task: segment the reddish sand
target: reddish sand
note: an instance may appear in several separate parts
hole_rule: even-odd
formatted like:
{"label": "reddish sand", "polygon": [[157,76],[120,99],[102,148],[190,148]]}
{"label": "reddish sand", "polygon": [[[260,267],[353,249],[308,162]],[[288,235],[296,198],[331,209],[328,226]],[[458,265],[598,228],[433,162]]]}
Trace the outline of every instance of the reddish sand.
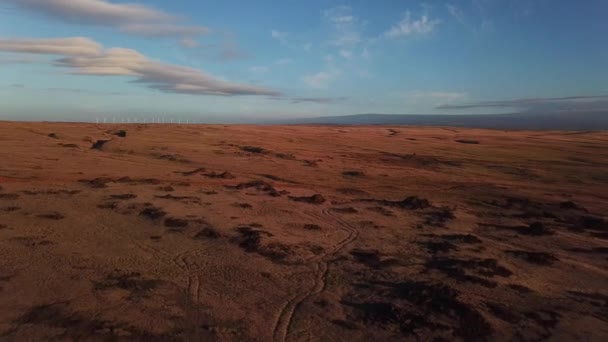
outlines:
{"label": "reddish sand", "polygon": [[[367,341],[404,340],[608,340],[608,132],[509,132],[458,128],[297,126],[109,125],[2,122],[0,128],[0,335],[3,340],[89,339]],[[126,130],[126,138],[111,133],[117,129]]]}

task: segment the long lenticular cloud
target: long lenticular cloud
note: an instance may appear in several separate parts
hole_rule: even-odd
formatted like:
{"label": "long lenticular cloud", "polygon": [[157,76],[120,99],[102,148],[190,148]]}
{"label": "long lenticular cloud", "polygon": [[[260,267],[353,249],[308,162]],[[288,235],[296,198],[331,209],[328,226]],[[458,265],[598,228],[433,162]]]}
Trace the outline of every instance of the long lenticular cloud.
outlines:
{"label": "long lenticular cloud", "polygon": [[108,26],[129,34],[147,37],[178,37],[185,38],[199,36],[208,32],[207,28],[199,26],[183,26],[177,24],[178,18],[170,14],[144,5],[124,3],[113,3],[106,0],[4,0],[26,10],[37,13],[62,21],[87,25]]}
{"label": "long lenticular cloud", "polygon": [[247,95],[281,96],[280,92],[257,86],[229,82],[218,78],[197,69],[164,63],[152,60],[135,50],[122,48],[105,48],[100,44],[90,39],[81,37],[46,39],[0,39],[0,52],[22,53],[53,56],[60,56],[53,64],[58,67],[69,69],[71,74],[84,75],[107,76],[130,76],[134,78],[134,82],[144,84],[150,88],[169,93],[176,93],[198,95],[217,95],[224,96]]}

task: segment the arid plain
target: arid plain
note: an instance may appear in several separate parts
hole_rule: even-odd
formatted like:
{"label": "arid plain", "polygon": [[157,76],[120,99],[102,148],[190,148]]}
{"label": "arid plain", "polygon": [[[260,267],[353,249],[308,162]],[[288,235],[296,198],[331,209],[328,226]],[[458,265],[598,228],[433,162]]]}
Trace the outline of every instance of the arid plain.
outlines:
{"label": "arid plain", "polygon": [[438,340],[608,340],[608,132],[504,131],[454,128],[396,127],[165,125],[145,124],[115,125],[2,122],[0,128],[0,340],[94,339],[111,340],[331,341]]}

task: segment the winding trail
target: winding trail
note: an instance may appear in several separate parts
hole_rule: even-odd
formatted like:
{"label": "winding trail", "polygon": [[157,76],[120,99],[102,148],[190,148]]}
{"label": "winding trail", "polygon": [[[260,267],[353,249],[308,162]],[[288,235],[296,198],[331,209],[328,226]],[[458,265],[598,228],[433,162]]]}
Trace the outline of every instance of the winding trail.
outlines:
{"label": "winding trail", "polygon": [[330,260],[347,246],[357,239],[359,233],[351,224],[334,215],[327,209],[322,209],[322,215],[318,216],[310,214],[306,214],[315,219],[325,221],[329,218],[339,224],[337,225],[331,224],[347,233],[346,237],[332,247],[329,251],[325,253],[314,263],[313,270],[313,286],[308,290],[291,297],[282,308],[275,323],[273,331],[273,341],[285,341],[288,336],[290,327],[293,321],[295,313],[304,302],[310,298],[320,293],[325,289]]}

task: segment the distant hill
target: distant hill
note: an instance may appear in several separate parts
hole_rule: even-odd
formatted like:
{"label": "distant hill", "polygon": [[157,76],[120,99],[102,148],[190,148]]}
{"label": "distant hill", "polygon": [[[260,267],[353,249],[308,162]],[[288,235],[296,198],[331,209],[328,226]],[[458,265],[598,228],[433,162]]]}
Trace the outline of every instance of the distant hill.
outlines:
{"label": "distant hill", "polygon": [[526,113],[471,115],[436,115],[382,114],[366,114],[339,116],[333,116],[287,120],[272,123],[281,124],[324,124],[347,125],[414,125],[437,126],[452,126],[478,128],[534,130],[603,130],[608,129],[608,112],[602,111],[600,112],[571,112],[549,113]]}

